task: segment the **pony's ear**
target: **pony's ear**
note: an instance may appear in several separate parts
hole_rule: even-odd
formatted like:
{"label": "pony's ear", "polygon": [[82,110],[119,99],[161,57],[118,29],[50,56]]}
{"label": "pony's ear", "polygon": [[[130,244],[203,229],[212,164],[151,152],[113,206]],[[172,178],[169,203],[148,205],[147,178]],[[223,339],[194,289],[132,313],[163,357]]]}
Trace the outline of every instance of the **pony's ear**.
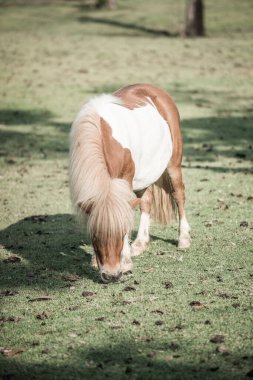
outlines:
{"label": "pony's ear", "polygon": [[93,205],[91,202],[88,206],[86,205],[85,207],[84,204],[81,202],[79,202],[78,205],[79,208],[87,214],[89,215],[91,212]]}
{"label": "pony's ear", "polygon": [[129,201],[129,203],[132,209],[134,209],[138,206],[136,205],[139,205],[141,201],[141,198],[137,198],[131,201]]}

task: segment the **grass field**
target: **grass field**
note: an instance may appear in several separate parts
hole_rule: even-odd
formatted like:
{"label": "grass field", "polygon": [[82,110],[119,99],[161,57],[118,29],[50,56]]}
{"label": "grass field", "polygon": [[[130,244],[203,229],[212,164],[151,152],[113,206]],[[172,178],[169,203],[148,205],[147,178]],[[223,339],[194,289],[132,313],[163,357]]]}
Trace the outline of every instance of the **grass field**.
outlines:
{"label": "grass field", "polygon": [[[93,10],[80,1],[41,1],[1,0],[0,5],[0,210],[0,304],[0,374],[4,380],[11,379],[177,379],[246,379],[253,376],[253,216],[253,187],[252,170],[253,148],[253,24],[252,0],[206,1],[207,38],[187,40],[179,36],[183,26],[185,1],[159,0],[139,0],[120,1],[116,11]],[[193,247],[186,251],[176,249],[177,224],[168,227],[152,226],[151,233],[152,240],[148,252],[134,259],[134,273],[118,285],[101,285],[98,273],[89,267],[91,246],[77,226],[71,211],[68,187],[68,135],[72,119],[86,99],[102,92],[110,92],[122,86],[137,82],[147,82],[158,85],[169,91],[176,101],[181,114],[184,143],[183,169],[186,188],[188,217],[192,228]],[[171,37],[164,37],[163,30],[171,33]]]}

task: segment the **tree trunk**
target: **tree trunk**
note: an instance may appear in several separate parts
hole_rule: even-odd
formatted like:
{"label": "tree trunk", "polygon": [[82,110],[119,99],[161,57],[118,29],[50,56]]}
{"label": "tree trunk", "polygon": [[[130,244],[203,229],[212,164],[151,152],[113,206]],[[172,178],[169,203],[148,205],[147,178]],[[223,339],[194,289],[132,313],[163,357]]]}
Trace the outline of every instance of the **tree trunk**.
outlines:
{"label": "tree trunk", "polygon": [[187,0],[186,19],[185,23],[184,36],[189,37],[200,36],[204,36],[205,34],[204,21],[204,0]]}
{"label": "tree trunk", "polygon": [[96,3],[96,7],[99,8],[107,8],[113,10],[111,9],[116,9],[117,5],[117,0],[97,0]]}

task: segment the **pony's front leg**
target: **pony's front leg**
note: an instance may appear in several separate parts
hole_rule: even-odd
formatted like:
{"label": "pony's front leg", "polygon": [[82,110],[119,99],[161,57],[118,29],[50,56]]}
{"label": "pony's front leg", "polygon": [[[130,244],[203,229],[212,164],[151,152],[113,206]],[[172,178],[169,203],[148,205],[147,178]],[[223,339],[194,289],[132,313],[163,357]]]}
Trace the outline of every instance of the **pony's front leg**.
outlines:
{"label": "pony's front leg", "polygon": [[152,194],[151,192],[148,188],[144,193],[141,199],[141,202],[140,206],[141,210],[141,215],[139,228],[137,236],[131,247],[131,255],[133,256],[137,256],[141,254],[147,247],[149,243],[149,237],[150,219],[150,215],[152,200]]}
{"label": "pony's front leg", "polygon": [[131,251],[129,243],[128,234],[126,234],[124,238],[123,248],[121,254],[121,267],[122,273],[124,273],[132,271],[133,265],[131,258]]}

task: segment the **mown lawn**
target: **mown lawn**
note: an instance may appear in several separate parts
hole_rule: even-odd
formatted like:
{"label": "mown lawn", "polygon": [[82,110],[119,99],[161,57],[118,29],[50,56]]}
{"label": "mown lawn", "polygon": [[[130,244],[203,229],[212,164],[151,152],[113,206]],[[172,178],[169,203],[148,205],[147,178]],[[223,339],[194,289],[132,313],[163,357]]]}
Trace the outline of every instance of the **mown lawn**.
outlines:
{"label": "mown lawn", "polygon": [[[0,248],[0,329],[0,373],[3,379],[182,379],[246,379],[253,376],[253,285],[253,181],[252,177],[253,141],[253,44],[253,11],[251,0],[206,1],[207,38],[186,40],[177,35],[183,25],[185,1],[150,1],[119,0],[119,8],[113,12],[93,10],[85,5],[85,1],[42,1],[0,0],[0,15]],[[148,252],[134,259],[134,273],[119,284],[105,285],[100,282],[98,274],[89,266],[91,247],[85,235],[78,229],[71,211],[68,187],[68,135],[72,119],[84,101],[90,97],[135,82],[149,82],[167,89],[177,102],[181,115],[184,140],[184,175],[186,188],[188,217],[192,228],[193,244],[188,251],[180,251],[176,248],[177,224],[168,227],[152,226],[151,235],[152,239]],[[171,37],[164,37],[163,30],[171,32]]]}

